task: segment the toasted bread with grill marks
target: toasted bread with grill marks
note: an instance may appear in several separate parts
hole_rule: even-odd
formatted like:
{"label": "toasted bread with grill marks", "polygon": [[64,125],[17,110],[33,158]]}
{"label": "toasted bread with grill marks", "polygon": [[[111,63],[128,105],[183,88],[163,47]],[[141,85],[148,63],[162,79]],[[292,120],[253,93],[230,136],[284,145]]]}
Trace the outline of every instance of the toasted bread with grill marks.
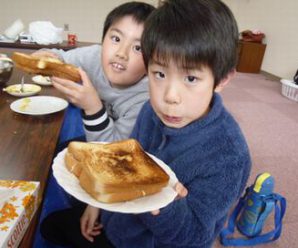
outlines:
{"label": "toasted bread with grill marks", "polygon": [[58,59],[47,57],[38,57],[18,52],[14,52],[11,59],[15,62],[16,67],[28,73],[37,74],[45,76],[54,76],[66,79],[77,82],[81,81],[81,77],[77,67],[73,65],[64,63]]}
{"label": "toasted bread with grill marks", "polygon": [[80,184],[92,197],[99,201],[109,203],[130,200],[158,192],[169,183],[169,177],[161,167],[145,152],[137,141],[133,139],[121,141],[106,144],[96,143],[70,142],[65,158],[66,167],[79,178]]}

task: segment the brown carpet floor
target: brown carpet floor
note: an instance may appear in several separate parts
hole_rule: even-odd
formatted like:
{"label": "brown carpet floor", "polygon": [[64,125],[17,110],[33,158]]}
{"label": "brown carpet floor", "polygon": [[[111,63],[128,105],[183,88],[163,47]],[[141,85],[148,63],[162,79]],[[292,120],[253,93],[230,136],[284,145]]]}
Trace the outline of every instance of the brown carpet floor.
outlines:
{"label": "brown carpet floor", "polygon": [[[248,184],[251,185],[258,174],[264,172],[269,172],[275,179],[275,192],[279,193],[287,198],[287,209],[283,224],[283,230],[280,239],[272,243],[264,245],[259,245],[256,247],[291,248],[298,247],[298,207],[298,203],[298,103],[285,97],[281,93],[281,83],[271,80],[260,74],[237,73],[236,77],[232,81],[224,90],[222,94],[226,106],[238,121],[248,142],[253,162],[252,172]],[[265,228],[271,230],[273,223],[272,214],[267,222]],[[219,248],[224,247],[217,242],[213,248]]]}

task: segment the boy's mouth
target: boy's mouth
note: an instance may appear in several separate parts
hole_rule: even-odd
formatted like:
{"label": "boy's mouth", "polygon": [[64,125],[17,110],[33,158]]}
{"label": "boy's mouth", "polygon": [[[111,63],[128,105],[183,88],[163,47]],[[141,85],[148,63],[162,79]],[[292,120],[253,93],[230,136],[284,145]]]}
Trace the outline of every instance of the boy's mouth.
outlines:
{"label": "boy's mouth", "polygon": [[111,64],[113,69],[117,70],[118,71],[122,71],[126,69],[123,65],[116,62],[112,62]]}
{"label": "boy's mouth", "polygon": [[163,115],[163,118],[166,122],[174,124],[180,123],[182,121],[182,117],[178,117],[174,116]]}

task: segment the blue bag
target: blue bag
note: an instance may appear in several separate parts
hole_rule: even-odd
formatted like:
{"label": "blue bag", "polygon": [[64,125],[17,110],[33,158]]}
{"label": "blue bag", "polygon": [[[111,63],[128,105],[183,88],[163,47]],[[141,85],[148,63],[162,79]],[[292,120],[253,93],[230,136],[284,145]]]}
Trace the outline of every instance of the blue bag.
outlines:
{"label": "blue bag", "polygon": [[[284,216],[286,208],[286,199],[277,193],[273,193],[274,181],[273,177],[268,173],[262,173],[256,179],[254,185],[247,188],[244,196],[240,198],[228,221],[227,227],[220,232],[220,240],[223,246],[250,246],[259,244],[272,242],[280,237],[282,229],[282,220]],[[265,234],[260,234],[267,218],[274,208],[275,210],[275,214],[274,218],[275,222],[275,229]],[[232,235],[235,230],[235,226],[236,224],[238,231],[247,237],[242,238],[233,238]]]}

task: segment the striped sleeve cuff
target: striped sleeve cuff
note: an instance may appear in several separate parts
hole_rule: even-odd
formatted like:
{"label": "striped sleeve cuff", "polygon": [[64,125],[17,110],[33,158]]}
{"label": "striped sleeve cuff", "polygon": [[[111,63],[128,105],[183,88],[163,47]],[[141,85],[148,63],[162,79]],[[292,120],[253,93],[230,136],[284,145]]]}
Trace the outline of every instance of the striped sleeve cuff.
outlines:
{"label": "striped sleeve cuff", "polygon": [[84,125],[87,131],[99,131],[103,130],[108,126],[109,122],[109,118],[105,108],[104,106],[100,111],[92,115],[86,115],[83,110],[82,112],[82,116]]}

